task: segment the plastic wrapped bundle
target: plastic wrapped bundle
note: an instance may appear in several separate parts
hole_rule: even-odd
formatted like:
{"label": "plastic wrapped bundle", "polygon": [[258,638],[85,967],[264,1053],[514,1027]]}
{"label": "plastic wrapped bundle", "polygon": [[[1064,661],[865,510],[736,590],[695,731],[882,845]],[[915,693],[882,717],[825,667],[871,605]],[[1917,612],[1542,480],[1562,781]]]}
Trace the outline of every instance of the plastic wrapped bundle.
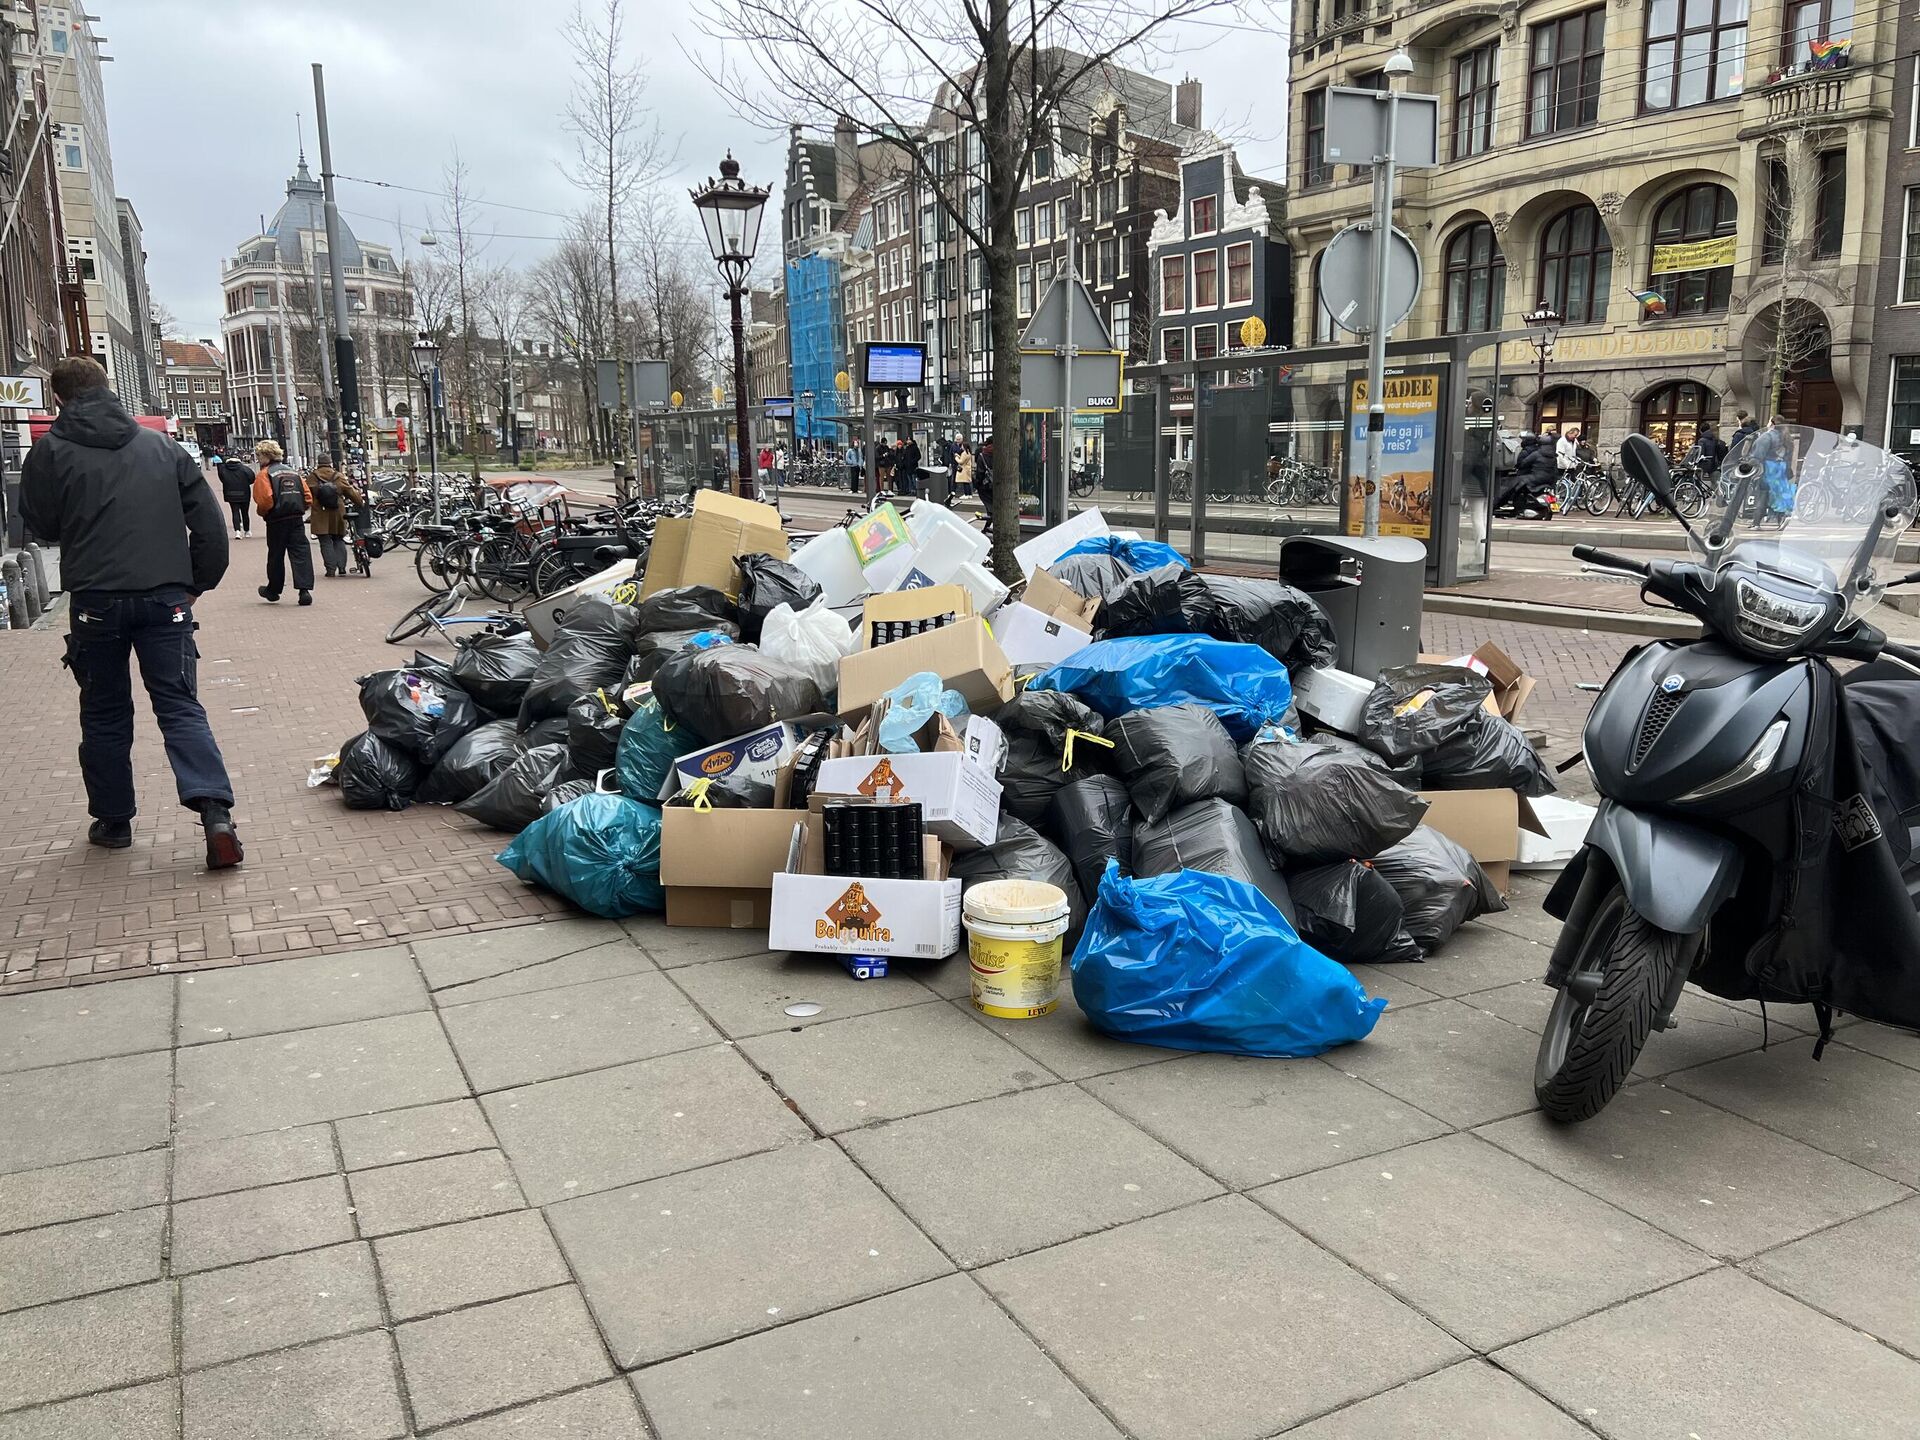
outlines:
{"label": "plastic wrapped bundle", "polygon": [[494,716],[515,716],[536,671],[542,654],[532,636],[524,630],[509,634],[483,634],[461,644],[450,669],[454,679],[482,709]]}
{"label": "plastic wrapped bundle", "polygon": [[1060,557],[1062,561],[1084,556],[1106,556],[1118,559],[1137,573],[1169,565],[1189,569],[1188,560],[1166,543],[1110,534],[1087,537],[1077,542]]}
{"label": "plastic wrapped bundle", "polygon": [[1197,703],[1213,710],[1236,740],[1249,739],[1263,724],[1284,722],[1293,695],[1285,666],[1261,648],[1191,634],[1099,640],[1031,679],[1028,690],[1071,692],[1101,714],[1111,719],[1139,709]]}
{"label": "plastic wrapped bundle", "polygon": [[1491,691],[1491,682],[1474,672],[1457,666],[1425,665],[1394,667],[1382,672],[1366,702],[1364,743],[1396,763],[1412,756],[1427,756],[1473,725]]}
{"label": "plastic wrapped bundle", "polygon": [[620,796],[589,793],[529,822],[524,830],[497,858],[523,881],[544,886],[591,913],[609,918],[620,918],[665,908],[660,880],[660,822],[658,809]]}
{"label": "plastic wrapped bundle", "polygon": [[1290,872],[1287,878],[1302,936],[1328,956],[1347,964],[1421,961],[1421,950],[1404,928],[1404,908],[1398,893],[1387,879],[1367,863],[1351,860]]}
{"label": "plastic wrapped bundle", "polygon": [[572,770],[582,777],[591,778],[615,764],[617,750],[628,714],[608,690],[597,690],[573,702],[567,713],[569,758]]}
{"label": "plastic wrapped bundle", "polygon": [[1070,861],[1060,849],[1025,822],[1003,814],[995,844],[953,856],[951,874],[963,880],[963,893],[977,883],[1002,879],[1038,881],[1058,886],[1067,897],[1070,908],[1069,944],[1080,932],[1087,918],[1087,906]]}
{"label": "plastic wrapped bundle", "polygon": [[811,678],[798,668],[767,656],[756,647],[743,644],[723,644],[702,648],[691,646],[672,657],[655,676],[653,694],[673,720],[705,735],[732,736],[745,734],[780,720],[791,719],[821,710],[822,696]]}
{"label": "plastic wrapped bundle", "polygon": [[633,800],[654,801],[661,791],[675,757],[705,748],[709,741],[670,720],[657,699],[649,697],[640,704],[624,726],[616,753],[616,768],[621,791]]}
{"label": "plastic wrapped bundle", "polygon": [[1550,771],[1524,734],[1506,718],[1480,710],[1461,731],[1422,757],[1423,782],[1431,789],[1507,788],[1532,798],[1552,794],[1557,787]]}
{"label": "plastic wrapped bundle", "polygon": [[1306,593],[1280,581],[1209,575],[1202,580],[1214,603],[1214,622],[1209,631],[1218,638],[1257,645],[1281,660],[1290,672],[1337,663],[1337,645],[1331,622],[1317,603]]}
{"label": "plastic wrapped bundle", "polygon": [[1249,810],[1272,855],[1282,864],[1319,864],[1348,859],[1368,859],[1404,838],[1420,824],[1428,804],[1371,763],[1347,751],[1308,741],[1293,740],[1267,729],[1241,750],[1251,800]]}
{"label": "plastic wrapped bundle", "polygon": [[761,638],[764,622],[776,607],[785,605],[802,612],[823,594],[821,585],[789,562],[767,554],[735,556],[734,562],[742,574],[743,583],[737,609],[741,636],[756,644]]}
{"label": "plastic wrapped bundle", "polygon": [[542,656],[522,700],[519,715],[523,727],[541,719],[564,715],[574,700],[597,689],[614,690],[620,685],[639,634],[639,613],[636,608],[598,596],[587,596],[566,611],[546,652]]}
{"label": "plastic wrapped bundle", "polygon": [[1008,745],[999,776],[1002,810],[1031,824],[1040,823],[1057,791],[1079,776],[1105,767],[1109,748],[1100,743],[1106,722],[1072,695],[1028,688],[993,716]]}
{"label": "plastic wrapped bundle", "polygon": [[475,795],[523,752],[512,720],[498,720],[481,725],[464,736],[448,751],[426,776],[414,797],[418,803],[454,805]]}
{"label": "plastic wrapped bundle", "polygon": [[1479,916],[1507,909],[1497,889],[1465,849],[1430,827],[1421,825],[1404,840],[1374,858],[1373,866],[1395,889],[1403,904],[1405,929],[1423,952],[1432,952],[1444,944],[1462,924]]}
{"label": "plastic wrapped bundle", "polygon": [[1184,566],[1169,564],[1133,576],[1106,597],[1095,618],[1095,632],[1102,638],[1188,633],[1213,634],[1218,620],[1216,601],[1205,579]]}
{"label": "plastic wrapped bundle", "polygon": [[346,806],[351,809],[399,811],[411,804],[425,770],[405,749],[388,744],[369,732],[363,732],[341,745],[334,777]]}
{"label": "plastic wrapped bundle", "polygon": [[455,806],[458,811],[490,827],[509,832],[521,830],[543,814],[545,798],[563,782],[575,778],[570,771],[566,745],[554,744],[527,750],[480,791]]}
{"label": "plastic wrapped bundle", "polygon": [[1215,713],[1202,705],[1177,705],[1133,712],[1107,723],[1105,737],[1115,742],[1110,762],[1115,772],[1124,777],[1137,809],[1148,822],[1158,821],[1176,808],[1195,801],[1218,797],[1238,806],[1247,802],[1247,783],[1242,762],[1230,736]]}
{"label": "plastic wrapped bundle", "polygon": [[480,725],[483,718],[471,698],[444,678],[426,676],[411,668],[378,672],[362,678],[358,697],[371,734],[405,752],[424,767],[430,768],[463,736]]}
{"label": "plastic wrapped bundle", "polygon": [[1155,876],[1186,869],[1231,876],[1255,887],[1292,922],[1295,911],[1285,877],[1271,864],[1255,828],[1245,813],[1224,799],[1212,798],[1186,805],[1157,822],[1141,821],[1133,836],[1133,866],[1136,876]]}
{"label": "plastic wrapped bundle", "polygon": [[642,600],[636,608],[639,633],[644,635],[667,632],[696,632],[709,629],[733,627],[737,637],[737,612],[734,602],[720,589],[702,584],[662,589]]}
{"label": "plastic wrapped bundle", "polygon": [[1091,774],[1069,782],[1054,795],[1045,814],[1051,837],[1063,848],[1074,868],[1083,894],[1094,894],[1108,859],[1116,860],[1124,873],[1131,873],[1134,818],[1131,797],[1125,783],[1112,775]]}

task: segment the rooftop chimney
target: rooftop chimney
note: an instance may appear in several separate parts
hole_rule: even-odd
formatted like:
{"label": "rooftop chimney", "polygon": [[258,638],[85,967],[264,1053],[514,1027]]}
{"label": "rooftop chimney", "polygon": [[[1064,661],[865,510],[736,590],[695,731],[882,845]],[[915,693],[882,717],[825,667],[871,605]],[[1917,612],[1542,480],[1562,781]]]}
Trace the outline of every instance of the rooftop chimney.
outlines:
{"label": "rooftop chimney", "polygon": [[1202,101],[1202,83],[1191,76],[1185,76],[1175,89],[1174,116],[1176,123],[1192,129],[1201,129]]}

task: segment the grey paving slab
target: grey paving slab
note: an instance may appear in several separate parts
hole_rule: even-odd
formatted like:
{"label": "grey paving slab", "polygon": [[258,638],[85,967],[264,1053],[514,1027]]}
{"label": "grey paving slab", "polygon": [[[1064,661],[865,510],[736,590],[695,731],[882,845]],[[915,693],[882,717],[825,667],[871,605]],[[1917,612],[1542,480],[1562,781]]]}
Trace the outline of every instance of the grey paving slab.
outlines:
{"label": "grey paving slab", "polygon": [[1471,1135],[1452,1135],[1279,1183],[1254,1193],[1254,1198],[1478,1349],[1484,1352],[1696,1273],[1713,1263],[1698,1251]]}
{"label": "grey paving slab", "polygon": [[1444,947],[1419,964],[1394,968],[1407,970],[1406,981],[1424,991],[1455,997],[1510,984],[1538,981],[1547,969],[1551,946],[1478,923],[1462,926]]}
{"label": "grey paving slab", "polygon": [[540,1401],[496,1415],[456,1425],[436,1433],[435,1440],[531,1440],[650,1440],[632,1391],[626,1383],[617,1380],[570,1394]]}
{"label": "grey paving slab", "polygon": [[567,918],[477,933],[456,935],[413,942],[411,948],[428,985],[435,990],[525,968],[623,938],[617,923],[600,919]]}
{"label": "grey paving slab", "polygon": [[0,1315],[0,1411],[156,1379],[173,1373],[173,1285],[165,1281]]}
{"label": "grey paving slab", "polygon": [[1396,963],[1385,965],[1351,965],[1346,967],[1361,983],[1370,997],[1380,997],[1388,1000],[1389,1008],[1404,1008],[1429,1002],[1436,997],[1436,992],[1421,986],[1420,981],[1425,972],[1425,963]]}
{"label": "grey paving slab", "polygon": [[1920,1359],[1920,1230],[1920,1199],[1910,1199],[1759,1256],[1746,1267],[1757,1275],[1798,1298]]}
{"label": "grey paving slab", "polygon": [[334,1124],[342,1159],[350,1171],[493,1147],[495,1140],[477,1101],[463,1099],[437,1104],[342,1119]]}
{"label": "grey paving slab", "polygon": [[1321,1057],[1321,1062],[1356,1076],[1454,1126],[1473,1125],[1533,1109],[1532,1079],[1537,1036],[1454,999],[1385,1013],[1367,1040],[1341,1047]]}
{"label": "grey paving slab", "polygon": [[1851,1440],[1908,1440],[1920,1407],[1920,1365],[1735,1270],[1723,1268],[1500,1351],[1495,1362],[1612,1440],[1669,1440],[1692,1433],[1755,1440],[1794,1440],[1845,1435]]}
{"label": "grey paving slab", "polygon": [[[955,953],[938,961],[914,961],[903,964],[902,971],[937,994],[949,999],[970,999],[972,985],[968,950],[964,943]],[[1063,990],[1069,987],[1063,963]]]}
{"label": "grey paving slab", "polygon": [[361,1234],[371,1237],[454,1222],[521,1208],[525,1202],[502,1153],[496,1149],[466,1153],[352,1173],[349,1183]]}
{"label": "grey paving slab", "polygon": [[405,946],[396,946],[207,971],[181,977],[178,1030],[181,1045],[197,1045],[375,1018],[428,1008],[427,990]]}
{"label": "grey paving slab", "polygon": [[36,1170],[97,1157],[119,1155],[163,1145],[168,1139],[172,1059],[165,1051],[76,1063],[0,1076],[0,1172]]}
{"label": "grey paving slab", "polygon": [[652,958],[628,939],[623,938],[572,954],[486,978],[435,991],[435,1003],[443,1005],[462,1004],[578,984],[655,970]]}
{"label": "grey paving slab", "polygon": [[714,1047],[488,1095],[483,1106],[531,1204],[537,1205],[668,1174],[811,1138],[812,1132],[739,1055],[724,1047]]}
{"label": "grey paving slab", "polygon": [[1311,1061],[1208,1054],[1082,1082],[1085,1089],[1234,1189],[1246,1188],[1446,1133],[1449,1127],[1407,1103],[1329,1066]]}
{"label": "grey paving slab", "polygon": [[184,1366],[194,1369],[382,1325],[383,1319],[371,1252],[365,1243],[350,1243],[187,1276],[181,1281],[181,1312]]}
{"label": "grey paving slab", "polygon": [[43,1169],[0,1175],[0,1233],[115,1213],[165,1201],[167,1152],[161,1148],[128,1155],[111,1156]]}
{"label": "grey paving slab", "polygon": [[570,1276],[545,1220],[539,1212],[524,1210],[382,1238],[373,1244],[389,1305],[396,1320],[405,1320],[566,1283]]}
{"label": "grey paving slab", "polygon": [[[1632,1078],[1641,1079],[1695,1066],[1761,1047],[1768,1034],[1758,1012],[1726,1005],[1690,990],[1685,992],[1676,1011],[1677,1028],[1652,1034],[1633,1067]],[[1469,997],[1467,1002],[1537,1034],[1544,1028],[1557,992],[1538,980],[1480,992]],[[1773,1020],[1770,1037],[1775,1044],[1793,1040],[1795,1032]]]}
{"label": "grey paving slab", "polygon": [[1561,1178],[1719,1257],[1740,1258],[1893,1202],[1908,1192],[1882,1177],[1819,1152],[1666,1086],[1628,1086],[1600,1115],[1578,1126],[1555,1126],[1536,1113],[1501,1122],[1479,1132],[1485,1138]]}
{"label": "grey paving slab", "polygon": [[1435,1326],[1243,1197],[1228,1196],[991,1266],[976,1275],[1063,1367],[1140,1440],[1257,1440],[1301,1420],[1427,1372],[1464,1355],[1462,1347]]}
{"label": "grey paving slab", "polygon": [[1813,1063],[1809,1046],[1797,1041],[1762,1052],[1752,1052],[1668,1077],[1666,1083],[1849,1161],[1911,1186],[1920,1180],[1920,1072],[1849,1048],[1829,1046],[1820,1062]]}
{"label": "grey paving slab", "polygon": [[183,1141],[175,1147],[173,1194],[178,1201],[333,1173],[338,1168],[331,1133],[326,1125],[310,1125],[210,1141]]}
{"label": "grey paving slab", "polygon": [[0,1236],[0,1310],[12,1310],[158,1279],[162,1273],[162,1237],[166,1213],[164,1205]]}
{"label": "grey paving slab", "polygon": [[0,999],[0,1073],[168,1048],[172,1019],[174,978],[155,977],[39,992]]}
{"label": "grey paving slab", "polygon": [[1512,876],[1507,894],[1508,909],[1480,918],[1472,924],[1551,945],[1557,938],[1561,922],[1546,914],[1543,903],[1553,876],[1536,877]]}
{"label": "grey paving slab", "polygon": [[281,1035],[264,1036],[179,1051],[177,1125],[183,1139],[212,1139],[453,1099],[466,1094],[466,1085],[436,1017],[430,1013],[412,1013]]}
{"label": "grey paving slab", "polygon": [[474,1089],[482,1093],[703,1046],[721,1038],[665,975],[651,969],[643,973],[442,1009],[441,1016]]}
{"label": "grey paving slab", "polygon": [[1920,1035],[1871,1023],[1845,1027],[1838,1035],[1840,1043],[1913,1068],[1920,1068]]}
{"label": "grey paving slab", "polygon": [[941,1254],[833,1143],[823,1139],[553,1206],[548,1217],[620,1367],[631,1368],[770,1328],[935,1277],[953,1268]]}
{"label": "grey paving slab", "polygon": [[741,1049],[823,1132],[835,1133],[863,1125],[1050,1082],[1054,1077],[1031,1058],[949,1006],[934,1004],[852,1018],[794,1033],[782,1032],[741,1041]]}
{"label": "grey paving slab", "polygon": [[[823,956],[762,953],[678,968],[672,979],[727,1036],[736,1038],[826,1023],[852,1016],[934,1001],[937,996],[906,974],[891,974],[883,981],[855,982],[836,960]],[[787,1016],[786,1007],[804,1003],[820,1005],[820,1013],[810,1017]]]}
{"label": "grey paving slab", "polygon": [[1076,1079],[1165,1062],[1185,1052],[1116,1039],[1096,1031],[1073,997],[1070,985],[1063,982],[1056,1010],[1047,1016],[1016,1020],[987,1016],[975,1008],[970,996],[949,1002],[957,1009],[1063,1078]]}
{"label": "grey paving slab", "polygon": [[1287,1432],[1287,1440],[1467,1440],[1588,1440],[1592,1433],[1515,1380],[1477,1358],[1457,1364],[1335,1412]]}
{"label": "grey paving slab", "polygon": [[960,1265],[970,1268],[1167,1210],[1221,1193],[1221,1185],[1092,1098],[1072,1086],[1056,1086],[973,1103],[848,1133],[842,1142],[862,1167]]}
{"label": "grey paving slab", "polygon": [[417,1425],[427,1429],[580,1386],[613,1374],[578,1290],[567,1286],[400,1325],[395,1332]]}
{"label": "grey paving slab", "polygon": [[641,916],[621,922],[623,929],[663,969],[741,956],[764,951],[767,937],[764,928],[716,929],[697,927],[669,927],[658,916]]}
{"label": "grey paving slab", "polygon": [[339,1244],[355,1238],[352,1209],[344,1179],[336,1174],[291,1183],[177,1203],[173,1215],[172,1263],[175,1274],[223,1267],[294,1251]]}
{"label": "grey paving slab", "polygon": [[732,1440],[847,1440],[851,1437],[909,1436],[922,1440],[1113,1440],[1120,1432],[970,1280],[955,1275],[650,1368],[635,1375],[634,1384],[663,1440],[722,1435]]}
{"label": "grey paving slab", "polygon": [[40,1408],[0,1416],[0,1440],[179,1440],[180,1424],[177,1386],[171,1379],[66,1401]]}
{"label": "grey paving slab", "polygon": [[400,1399],[389,1338],[382,1332],[368,1332],[256,1357],[187,1375],[183,1383],[185,1440],[401,1440],[408,1432]]}

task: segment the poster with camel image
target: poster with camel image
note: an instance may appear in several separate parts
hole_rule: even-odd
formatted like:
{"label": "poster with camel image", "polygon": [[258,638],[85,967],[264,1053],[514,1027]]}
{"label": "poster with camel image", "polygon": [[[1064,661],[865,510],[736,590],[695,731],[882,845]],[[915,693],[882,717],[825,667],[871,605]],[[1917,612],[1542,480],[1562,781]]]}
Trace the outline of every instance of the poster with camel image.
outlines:
{"label": "poster with camel image", "polygon": [[[1390,372],[1384,380],[1385,427],[1380,472],[1380,534],[1427,539],[1432,535],[1432,512],[1443,376],[1439,370]],[[1363,532],[1365,499],[1367,420],[1370,397],[1366,378],[1358,375],[1350,380],[1348,467],[1344,530],[1352,536]]]}

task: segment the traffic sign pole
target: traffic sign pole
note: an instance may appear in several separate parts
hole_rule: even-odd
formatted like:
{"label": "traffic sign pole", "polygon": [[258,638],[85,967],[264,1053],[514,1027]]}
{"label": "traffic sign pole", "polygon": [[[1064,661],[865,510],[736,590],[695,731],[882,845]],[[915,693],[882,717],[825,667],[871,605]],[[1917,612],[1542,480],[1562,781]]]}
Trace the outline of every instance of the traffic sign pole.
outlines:
{"label": "traffic sign pole", "polygon": [[1373,538],[1379,536],[1381,472],[1386,413],[1384,399],[1385,348],[1387,329],[1391,216],[1395,169],[1395,142],[1399,98],[1389,79],[1384,154],[1376,158],[1374,169],[1373,256],[1374,263],[1375,321],[1369,335],[1368,366],[1368,419],[1366,437],[1366,477],[1363,514],[1363,537]]}

